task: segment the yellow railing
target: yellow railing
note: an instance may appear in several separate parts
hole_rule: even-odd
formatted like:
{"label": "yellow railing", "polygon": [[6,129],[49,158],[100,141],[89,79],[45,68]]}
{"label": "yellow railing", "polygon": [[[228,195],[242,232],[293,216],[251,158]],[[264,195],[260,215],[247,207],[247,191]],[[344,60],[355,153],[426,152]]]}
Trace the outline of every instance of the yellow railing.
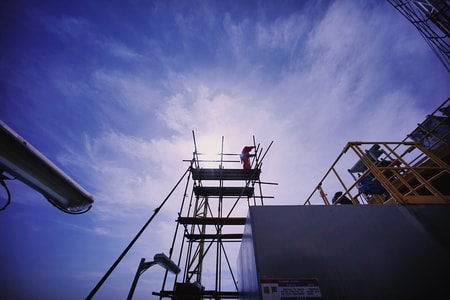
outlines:
{"label": "yellow railing", "polygon": [[450,148],[440,149],[439,155],[427,149],[418,142],[349,142],[303,204],[323,204],[327,205],[338,204],[378,204],[395,203],[408,204],[450,203],[450,169],[448,163]]}

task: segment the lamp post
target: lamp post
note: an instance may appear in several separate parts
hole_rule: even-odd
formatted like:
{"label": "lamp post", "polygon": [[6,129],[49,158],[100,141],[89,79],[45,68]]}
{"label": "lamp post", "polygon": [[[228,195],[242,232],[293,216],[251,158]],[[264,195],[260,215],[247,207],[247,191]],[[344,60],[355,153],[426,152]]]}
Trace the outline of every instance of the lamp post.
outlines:
{"label": "lamp post", "polygon": [[145,262],[145,258],[141,258],[141,260],[138,267],[131,286],[127,299],[127,300],[131,300],[133,295],[140,275],[146,271],[147,269],[156,264],[154,261],[149,262]]}
{"label": "lamp post", "polygon": [[177,275],[180,271],[179,267],[163,253],[159,253],[161,254],[155,254],[154,259],[154,260],[149,262],[145,262],[145,258],[141,258],[141,259],[134,278],[128,295],[127,300],[131,300],[132,298],[139,278],[147,269],[156,264],[158,264],[165,269]]}

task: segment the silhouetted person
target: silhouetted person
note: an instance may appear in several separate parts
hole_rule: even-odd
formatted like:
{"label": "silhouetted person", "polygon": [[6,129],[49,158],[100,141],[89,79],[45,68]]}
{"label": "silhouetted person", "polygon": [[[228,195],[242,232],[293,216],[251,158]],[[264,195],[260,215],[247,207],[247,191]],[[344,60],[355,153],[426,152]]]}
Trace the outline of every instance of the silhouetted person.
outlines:
{"label": "silhouetted person", "polygon": [[334,204],[340,197],[340,199],[338,203],[343,204],[353,204],[353,202],[345,196],[341,197],[343,193],[340,190],[338,193],[337,191],[332,199],[332,203]]}
{"label": "silhouetted person", "polygon": [[255,154],[250,154],[250,151],[256,147],[253,146],[245,146],[242,151],[240,155],[242,165],[243,164],[243,169],[251,169],[250,158],[251,157],[255,156]]}

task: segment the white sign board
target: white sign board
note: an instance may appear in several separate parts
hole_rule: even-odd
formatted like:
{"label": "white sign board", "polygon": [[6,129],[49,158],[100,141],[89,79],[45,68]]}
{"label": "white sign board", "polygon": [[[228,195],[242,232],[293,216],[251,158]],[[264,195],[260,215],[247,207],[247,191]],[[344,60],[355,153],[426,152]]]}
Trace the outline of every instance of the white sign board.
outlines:
{"label": "white sign board", "polygon": [[318,282],[318,280],[314,278],[305,278],[303,279],[262,279],[260,282],[262,297],[263,300],[304,300],[311,299],[315,300],[322,299],[322,297]]}

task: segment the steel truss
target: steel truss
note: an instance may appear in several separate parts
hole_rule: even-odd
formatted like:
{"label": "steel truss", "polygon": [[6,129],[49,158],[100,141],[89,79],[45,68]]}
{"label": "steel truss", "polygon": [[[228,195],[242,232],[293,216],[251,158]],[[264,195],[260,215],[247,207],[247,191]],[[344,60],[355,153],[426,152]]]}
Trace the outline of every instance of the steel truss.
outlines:
{"label": "steel truss", "polygon": [[450,73],[450,6],[447,0],[411,0],[407,1],[403,0],[388,0],[388,2],[413,24],[422,36],[438,58]]}

